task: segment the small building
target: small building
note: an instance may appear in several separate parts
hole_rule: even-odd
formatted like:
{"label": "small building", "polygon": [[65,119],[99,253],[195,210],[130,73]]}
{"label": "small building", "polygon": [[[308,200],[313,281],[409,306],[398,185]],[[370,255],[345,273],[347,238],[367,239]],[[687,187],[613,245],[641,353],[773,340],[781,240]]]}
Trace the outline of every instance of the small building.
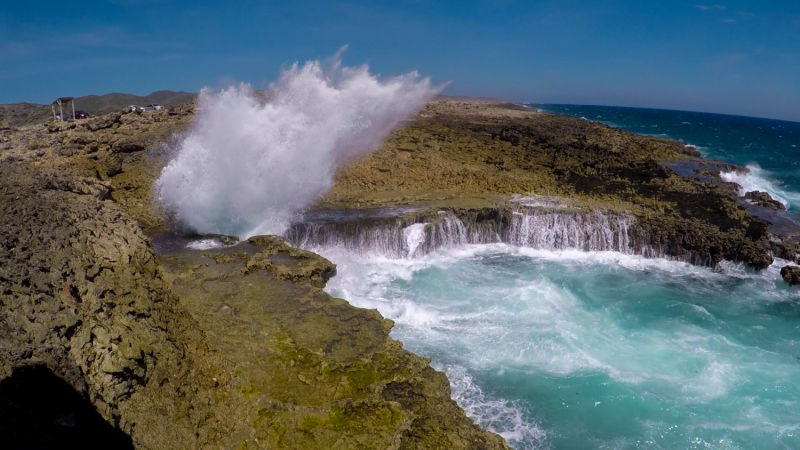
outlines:
{"label": "small building", "polygon": [[[71,105],[72,109],[72,117],[75,118],[75,114],[74,97],[63,97],[57,99],[51,104],[51,108],[54,116],[54,120],[64,120],[64,114],[63,110],[65,105]],[[59,110],[59,114],[56,116],[56,105],[58,105]]]}

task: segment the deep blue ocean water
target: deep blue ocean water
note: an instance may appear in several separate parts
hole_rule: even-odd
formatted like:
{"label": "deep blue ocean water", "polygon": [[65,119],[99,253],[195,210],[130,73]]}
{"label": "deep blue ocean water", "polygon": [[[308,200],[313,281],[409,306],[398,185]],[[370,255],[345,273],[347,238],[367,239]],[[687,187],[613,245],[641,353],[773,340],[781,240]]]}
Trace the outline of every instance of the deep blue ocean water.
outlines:
{"label": "deep blue ocean water", "polygon": [[[494,244],[445,247],[427,256],[400,258],[349,252],[335,247],[315,249],[337,264],[339,274],[329,281],[327,291],[360,307],[375,308],[397,324],[391,334],[409,350],[427,357],[450,378],[453,397],[479,426],[502,434],[514,449],[800,449],[800,290],[787,286],[780,277],[781,260],[759,274],[727,261],[712,269],[661,259],[649,259],[615,252],[551,251]],[[800,205],[799,123],[685,112],[598,107],[538,105],[540,109],[596,120],[639,133],[674,138],[699,147],[705,156],[751,167],[751,174],[734,180],[771,193],[796,211]]]}

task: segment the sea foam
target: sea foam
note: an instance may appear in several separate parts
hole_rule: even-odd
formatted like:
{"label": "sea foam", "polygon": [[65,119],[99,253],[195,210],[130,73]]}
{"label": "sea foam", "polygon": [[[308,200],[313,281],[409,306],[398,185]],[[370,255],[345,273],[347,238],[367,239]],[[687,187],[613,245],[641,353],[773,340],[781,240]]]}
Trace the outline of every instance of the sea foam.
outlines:
{"label": "sea foam", "polygon": [[367,66],[353,68],[343,67],[338,53],[328,65],[313,60],[302,66],[296,64],[284,70],[278,81],[269,87],[269,100],[262,102],[248,84],[234,86],[217,93],[205,88],[200,94],[198,120],[176,150],[174,157],[164,169],[156,183],[157,199],[187,228],[198,233],[219,233],[244,237],[265,233],[281,233],[293,218],[317,197],[331,187],[335,168],[341,163],[375,148],[394,127],[421,107],[440,90],[416,72],[383,80],[370,73]]}
{"label": "sea foam", "polygon": [[788,209],[791,205],[800,203],[800,194],[788,192],[780,188],[777,183],[769,179],[768,174],[756,164],[751,164],[747,165],[748,173],[735,172],[723,172],[719,174],[724,181],[736,183],[740,186],[739,195],[744,196],[746,192],[755,191],[759,191],[766,192],[774,199],[780,202]]}

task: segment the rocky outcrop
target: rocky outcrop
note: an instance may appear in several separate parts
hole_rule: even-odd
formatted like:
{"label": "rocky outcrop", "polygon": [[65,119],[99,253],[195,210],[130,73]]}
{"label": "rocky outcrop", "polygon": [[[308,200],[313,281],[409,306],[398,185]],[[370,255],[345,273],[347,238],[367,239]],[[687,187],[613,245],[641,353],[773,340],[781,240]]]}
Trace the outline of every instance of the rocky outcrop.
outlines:
{"label": "rocky outcrop", "polygon": [[787,265],[781,269],[780,273],[784,281],[791,285],[795,285],[800,284],[800,267],[796,266]]}
{"label": "rocky outcrop", "polygon": [[[5,130],[0,136],[0,348],[0,419],[20,410],[20,401],[3,395],[2,387],[26,385],[20,380],[63,380],[68,391],[55,419],[37,419],[41,423],[107,423],[113,427],[98,434],[142,448],[506,448],[499,436],[479,430],[451,400],[447,379],[388,335],[393,323],[321,291],[336,267],[317,255],[288,246],[281,237],[260,236],[237,244],[236,238],[216,237],[228,247],[201,252],[167,245],[157,255],[141,228],[171,236],[171,223],[153,209],[152,184],[165,161],[164,142],[187,127],[194,114],[191,106],[148,113],[117,113],[87,120]],[[450,243],[507,242],[517,245],[626,251],[711,265],[723,259],[744,261],[759,269],[771,264],[773,255],[794,260],[796,245],[776,239],[768,222],[750,215],[731,186],[680,176],[663,162],[694,157],[679,143],[634,135],[591,122],[532,113],[509,106],[481,105],[465,109],[445,103],[431,105],[375,153],[338,172],[335,186],[319,204],[340,209],[413,206],[398,217],[359,218],[343,233],[340,225],[299,224],[286,235],[294,243],[322,243],[335,238],[362,247],[366,235],[381,248],[401,254],[425,252]],[[2,442],[15,442],[21,430],[41,429],[38,425],[11,427],[0,425]],[[424,223],[422,235],[406,235],[405,226]],[[511,206],[511,194],[538,194]],[[83,401],[100,419],[89,417]]]}
{"label": "rocky outcrop", "polygon": [[387,336],[393,322],[382,318],[376,311],[355,309],[345,301],[331,298],[320,289],[335,272],[335,266],[318,255],[288,246],[283,239],[273,236],[258,236],[234,247],[203,252],[179,251],[164,255],[165,268],[171,280],[173,290],[207,335],[211,346],[223,357],[232,374],[232,414],[246,420],[236,432],[223,441],[226,448],[355,448],[436,449],[440,448],[483,449],[507,448],[500,437],[478,430],[450,398],[449,384],[444,375],[431,369],[426,360],[403,350],[401,344]]}
{"label": "rocky outcrop", "polygon": [[103,418],[129,435],[139,447],[168,448],[201,447],[225,428],[208,410],[221,394],[215,390],[213,378],[226,379],[223,372],[210,353],[200,330],[162,282],[155,254],[137,225],[107,198],[107,186],[101,182],[69,178],[68,174],[48,175],[23,167],[2,167],[0,237],[0,380],[25,367],[45,367],[68,383],[77,393],[91,403]]}
{"label": "rocky outcrop", "polygon": [[[791,241],[774,235],[768,218],[759,219],[749,214],[744,203],[737,200],[736,186],[723,183],[717,177],[695,177],[682,175],[677,167],[666,162],[679,160],[691,166],[699,163],[692,150],[678,142],[635,135],[597,123],[567,117],[544,115],[506,105],[441,102],[429,105],[415,121],[396,131],[378,151],[337,172],[335,187],[320,201],[320,207],[340,209],[409,205],[425,208],[490,208],[516,193],[565,198],[585,211],[625,211],[635,219],[630,232],[632,249],[648,254],[669,256],[711,266],[723,259],[741,260],[761,269],[772,262],[772,255],[793,255]],[[169,229],[172,224],[154,209],[152,185],[168,155],[164,143],[189,125],[194,110],[188,107],[143,113],[116,113],[75,123],[59,123],[13,132],[7,136],[17,144],[0,155],[8,161],[27,161],[103,181],[109,187],[109,195],[133,219],[150,232]]]}
{"label": "rocky outcrop", "polygon": [[745,193],[744,198],[748,200],[754,204],[768,209],[777,210],[786,210],[785,206],[780,202],[772,198],[767,192],[757,191],[752,191]]}
{"label": "rocky outcrop", "polygon": [[708,161],[697,159],[696,151],[678,142],[636,135],[598,123],[562,116],[540,114],[491,105],[474,105],[464,112],[447,103],[431,104],[417,121],[395,132],[379,150],[339,171],[333,188],[322,200],[321,207],[337,209],[410,205],[471,208],[481,208],[498,204],[515,194],[534,194],[562,198],[586,211],[624,211],[634,218],[629,234],[632,252],[655,256],[668,256],[697,264],[713,266],[723,259],[746,262],[759,270],[771,264],[774,255],[794,253],[792,241],[774,233],[768,220],[751,215],[738,197],[736,185],[727,185],[716,177],[681,174],[672,163],[677,161],[688,166],[709,166]]}
{"label": "rocky outcrop", "polygon": [[[136,223],[109,197],[109,183],[64,172],[52,173],[21,163],[0,166],[0,317],[0,418],[14,415],[13,428],[0,423],[0,440],[14,448],[55,441],[66,426],[99,431],[83,444],[104,448],[191,449],[216,448],[416,448],[506,449],[503,439],[476,427],[450,398],[448,379],[430,367],[427,360],[407,352],[387,334],[393,325],[374,311],[362,310],[327,295],[321,289],[336,267],[316,254],[288,247],[280,237],[259,237],[223,250],[165,255],[166,276],[152,247]],[[18,385],[35,392],[37,382],[57,395],[47,413],[18,416],[13,411],[33,411],[7,392]]]}
{"label": "rocky outcrop", "polygon": [[166,110],[142,112],[124,111],[76,121],[55,122],[11,130],[0,135],[0,164],[24,163],[33,164],[47,170],[71,173],[81,177],[95,178],[107,183],[114,201],[133,219],[146,229],[164,226],[164,217],[155,213],[152,202],[153,194],[153,182],[165,160],[164,153],[173,136],[186,130],[194,117],[194,106],[190,104]]}

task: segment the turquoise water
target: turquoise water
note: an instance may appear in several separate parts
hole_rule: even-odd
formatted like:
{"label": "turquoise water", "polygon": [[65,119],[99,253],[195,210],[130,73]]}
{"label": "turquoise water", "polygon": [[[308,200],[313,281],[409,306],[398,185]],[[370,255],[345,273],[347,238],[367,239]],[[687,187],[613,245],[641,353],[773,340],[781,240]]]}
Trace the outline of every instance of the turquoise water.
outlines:
{"label": "turquoise water", "polygon": [[800,294],[779,281],[779,263],[758,275],[731,264],[715,271],[664,260],[651,260],[611,252],[541,251],[498,245],[455,247],[413,260],[355,257],[331,248],[322,251],[339,265],[339,275],[330,282],[329,291],[361,307],[376,308],[397,323],[393,334],[410,350],[433,358],[435,366],[449,374],[455,398],[482,427],[501,433],[517,449],[549,448],[562,449],[627,448],[668,449],[699,448],[758,449],[800,448]]}
{"label": "turquoise water", "polygon": [[[432,358],[433,365],[448,374],[455,399],[480,426],[503,435],[514,449],[800,449],[800,289],[787,287],[778,274],[784,260],[757,274],[728,262],[712,270],[660,259],[651,259],[611,252],[544,251],[496,244],[445,248],[424,257],[409,259],[356,255],[338,248],[316,249],[338,264],[338,275],[329,282],[328,291],[360,307],[375,308],[397,323],[392,334],[410,350]],[[603,122],[639,133],[679,139],[698,147],[705,156],[750,167],[750,174],[722,174],[747,190],[766,190],[793,211],[800,212],[800,123],[686,112],[558,105],[536,105],[541,109]]]}
{"label": "turquoise water", "polygon": [[543,111],[574,116],[604,123],[636,133],[681,140],[699,148],[703,156],[753,168],[753,175],[730,180],[747,186],[747,190],[759,190],[766,191],[784,202],[791,210],[800,210],[800,137],[800,123],[751,117],[668,110],[576,105],[529,105]]}

